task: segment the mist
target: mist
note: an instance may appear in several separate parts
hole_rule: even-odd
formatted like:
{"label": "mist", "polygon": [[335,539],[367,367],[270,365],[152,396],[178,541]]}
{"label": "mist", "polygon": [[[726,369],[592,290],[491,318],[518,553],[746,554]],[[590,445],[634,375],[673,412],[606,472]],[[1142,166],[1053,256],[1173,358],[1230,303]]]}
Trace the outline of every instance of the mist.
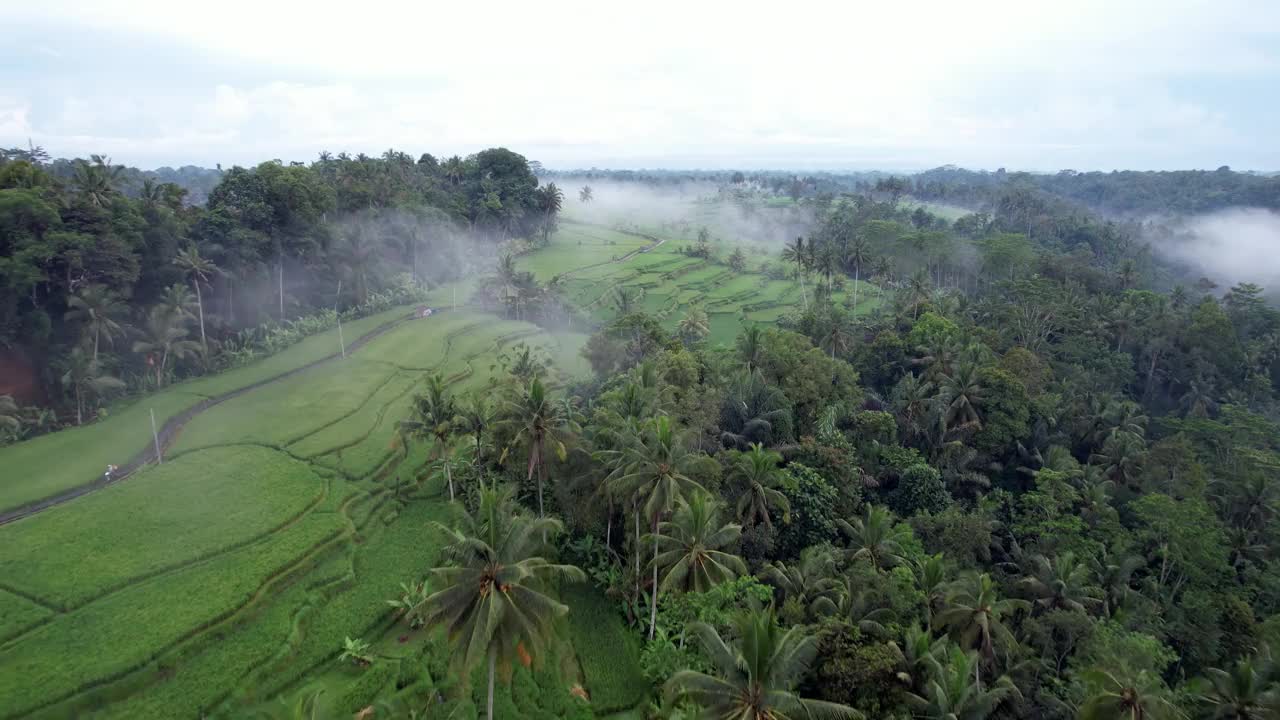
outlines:
{"label": "mist", "polygon": [[[553,179],[565,192],[566,218],[622,229],[649,231],[658,230],[692,240],[702,227],[706,227],[714,239],[737,244],[757,244],[777,249],[798,235],[808,235],[816,225],[811,208],[794,206],[761,209],[756,202],[738,202],[738,197],[758,194],[763,189],[750,182],[721,186],[707,182],[691,182],[662,186],[567,176]],[[581,202],[579,192],[584,185],[592,187],[593,197],[590,202]]]}
{"label": "mist", "polygon": [[1280,291],[1280,213],[1262,208],[1233,208],[1208,214],[1195,216],[1161,228],[1153,233],[1152,247],[1174,261],[1187,266],[1192,273],[1205,276],[1224,287],[1243,282],[1255,283],[1275,293]]}

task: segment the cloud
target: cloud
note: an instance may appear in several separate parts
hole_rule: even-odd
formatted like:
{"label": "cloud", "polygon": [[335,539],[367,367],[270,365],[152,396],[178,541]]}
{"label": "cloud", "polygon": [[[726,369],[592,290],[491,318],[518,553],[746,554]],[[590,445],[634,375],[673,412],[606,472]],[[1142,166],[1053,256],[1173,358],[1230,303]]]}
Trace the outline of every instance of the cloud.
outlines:
{"label": "cloud", "polygon": [[[500,143],[559,167],[618,164],[920,168],[951,162],[991,168],[1275,167],[1280,155],[1267,130],[1278,103],[1262,90],[1280,84],[1280,3],[1261,5],[1244,0],[1036,3],[1008,0],[867,5],[807,2],[767,8],[658,0],[620,19],[610,6],[578,2],[549,6],[496,0],[483,6],[369,0],[359,5],[268,3],[228,0],[215,12],[152,0],[50,0],[17,8],[13,23],[29,31],[33,48],[56,36],[61,59],[0,49],[0,62],[20,60],[0,91],[27,104],[26,128],[57,155],[99,142],[142,149],[125,162],[252,162],[271,157],[308,160],[321,150],[377,153],[389,146],[450,155]],[[13,132],[0,132],[0,144],[13,142]]]}

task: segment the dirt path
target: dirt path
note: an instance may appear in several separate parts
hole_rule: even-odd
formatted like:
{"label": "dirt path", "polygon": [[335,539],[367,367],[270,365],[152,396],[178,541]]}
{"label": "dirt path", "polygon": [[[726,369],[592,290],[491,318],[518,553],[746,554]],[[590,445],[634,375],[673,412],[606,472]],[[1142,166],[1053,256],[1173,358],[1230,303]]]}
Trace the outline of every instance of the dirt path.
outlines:
{"label": "dirt path", "polygon": [[[7,524],[104,488],[125,479],[143,466],[157,458],[154,444],[148,443],[146,447],[136,453],[109,479],[100,476],[84,485],[75,487],[53,496],[0,513],[0,525]],[[168,449],[182,428],[195,417],[214,406],[260,388],[286,379],[342,357],[341,353],[336,353],[277,375],[217,396],[207,398],[165,422],[158,432],[162,455]],[[372,340],[410,320],[414,315],[410,312],[367,333],[345,347],[348,355],[355,352]]]}

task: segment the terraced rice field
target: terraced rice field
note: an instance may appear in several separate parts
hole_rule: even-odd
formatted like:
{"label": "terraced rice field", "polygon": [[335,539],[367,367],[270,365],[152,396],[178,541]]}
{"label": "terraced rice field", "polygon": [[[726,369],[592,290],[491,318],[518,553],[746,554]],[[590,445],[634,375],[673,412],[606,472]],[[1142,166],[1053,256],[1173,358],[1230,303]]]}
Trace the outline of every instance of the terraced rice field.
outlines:
{"label": "terraced rice field", "polygon": [[[59,717],[96,711],[107,717],[192,717],[245,707],[290,689],[329,666],[346,636],[377,635],[392,624],[385,600],[430,565],[435,549],[427,521],[446,519],[447,503],[434,499],[400,502],[393,486],[420,467],[426,448],[416,444],[406,456],[392,445],[396,422],[408,415],[411,398],[429,372],[441,372],[456,392],[482,388],[493,373],[492,357],[521,341],[564,361],[552,383],[564,383],[584,367],[576,357],[586,335],[548,333],[532,325],[459,309],[422,320],[400,321],[403,311],[378,320],[392,327],[353,352],[214,404],[187,421],[166,451],[166,463],[147,466],[125,480],[0,526],[0,717]],[[303,343],[253,367],[191,383],[147,399],[170,417],[213,395],[322,359],[317,342]],[[78,433],[78,446],[91,450],[96,436],[117,456],[149,441],[120,426],[134,419],[127,411]],[[59,485],[48,482],[64,458],[18,446],[0,451],[0,462],[15,449],[44,483],[32,487],[64,487],[87,478],[67,471]],[[343,697],[343,684],[360,678],[340,676],[334,697]],[[9,493],[20,501],[36,493]]]}
{"label": "terraced rice field", "polygon": [[[0,525],[0,718],[86,716],[138,719],[240,715],[280,694],[295,695],[316,681],[326,687],[326,710],[351,713],[401,677],[432,683],[427,659],[438,642],[418,635],[400,644],[386,601],[431,564],[437,547],[428,521],[446,519],[448,506],[435,486],[406,501],[399,492],[404,481],[419,476],[428,449],[423,442],[401,449],[395,441],[397,426],[429,373],[441,373],[454,392],[483,391],[496,372],[494,356],[523,342],[554,360],[552,386],[560,387],[590,371],[580,354],[587,333],[561,333],[463,308],[416,321],[402,308],[343,326],[348,356],[335,358],[337,331],[317,335],[253,365],[169,388],[92,425],[0,449],[0,513],[23,507],[28,514]],[[801,303],[799,286],[679,253],[674,242],[567,221],[550,246],[518,261],[544,280],[561,275],[569,297],[598,322],[614,317],[614,288],[625,287],[668,328],[676,327],[688,307],[698,303],[710,313],[712,343],[730,343],[745,322],[772,323]],[[615,612],[590,592],[575,588],[565,598],[584,607],[582,621],[570,623],[561,652],[605,710],[616,711],[635,701],[636,648],[587,649],[584,633],[601,627],[623,638]],[[172,423],[162,465],[148,464],[114,485],[90,485],[103,468],[149,448],[151,410],[159,423]],[[334,662],[346,636],[377,640],[381,659],[362,674]],[[519,704],[556,673],[525,673],[502,702]],[[433,303],[450,307],[454,288],[434,292]],[[868,286],[857,311],[874,306]],[[52,497],[59,501],[45,508],[31,505]]]}
{"label": "terraced rice field", "polygon": [[[602,261],[593,240],[618,231],[566,221],[549,246],[519,259],[520,267],[542,278],[561,275],[568,299],[589,312],[593,322],[605,322],[617,316],[616,291],[619,287],[635,298],[635,308],[657,316],[666,328],[674,331],[690,306],[699,305],[709,314],[711,344],[730,344],[747,324],[771,324],[802,306],[801,285],[791,280],[772,280],[759,272],[759,251],[754,251],[746,272],[735,272],[724,261],[729,245],[721,243],[719,258],[711,260],[688,256],[679,251],[690,242],[656,230],[629,237],[642,239],[643,243],[611,245],[610,261]],[[879,303],[877,288],[864,282],[859,291],[857,313],[871,312]],[[833,297],[846,305],[853,286],[850,280],[844,289]]]}

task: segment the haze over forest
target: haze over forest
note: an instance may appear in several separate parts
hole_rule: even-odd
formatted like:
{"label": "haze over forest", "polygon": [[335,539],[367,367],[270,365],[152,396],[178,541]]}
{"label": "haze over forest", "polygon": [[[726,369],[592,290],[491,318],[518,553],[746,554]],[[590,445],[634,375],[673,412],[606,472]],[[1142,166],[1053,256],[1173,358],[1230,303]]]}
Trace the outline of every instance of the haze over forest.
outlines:
{"label": "haze over forest", "polygon": [[1280,720],[1280,144],[1280,4],[1227,0],[730,4],[674,3],[303,4],[48,0],[5,9],[0,82],[0,718],[447,720]]}

